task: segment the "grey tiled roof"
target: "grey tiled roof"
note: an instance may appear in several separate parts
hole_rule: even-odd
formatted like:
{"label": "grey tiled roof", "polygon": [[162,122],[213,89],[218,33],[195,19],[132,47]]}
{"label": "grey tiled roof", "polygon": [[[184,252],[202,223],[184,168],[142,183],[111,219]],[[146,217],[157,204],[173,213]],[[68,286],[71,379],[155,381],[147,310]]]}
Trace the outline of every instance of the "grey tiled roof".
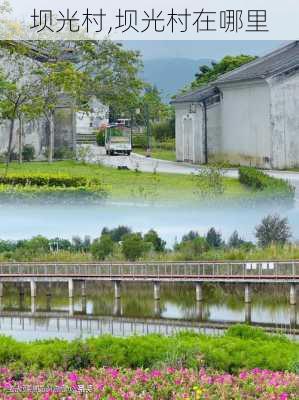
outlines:
{"label": "grey tiled roof", "polygon": [[199,102],[211,97],[217,94],[219,90],[215,87],[211,86],[206,86],[204,87],[188,93],[184,95],[176,97],[175,99],[171,101],[171,104],[190,102]]}
{"label": "grey tiled roof", "polygon": [[263,79],[280,73],[299,68],[299,41],[293,41],[287,45],[236,69],[221,76],[214,82],[215,85],[223,83],[256,79]]}

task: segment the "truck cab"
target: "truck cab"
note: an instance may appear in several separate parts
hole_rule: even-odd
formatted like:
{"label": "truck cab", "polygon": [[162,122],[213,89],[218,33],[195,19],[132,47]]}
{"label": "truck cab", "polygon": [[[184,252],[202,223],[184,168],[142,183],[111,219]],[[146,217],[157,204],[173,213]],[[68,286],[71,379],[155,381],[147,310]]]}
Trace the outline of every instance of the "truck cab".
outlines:
{"label": "truck cab", "polygon": [[132,150],[132,141],[130,124],[130,120],[124,119],[118,119],[116,123],[111,123],[106,127],[105,136],[105,144],[106,154],[108,155],[121,154],[130,155]]}

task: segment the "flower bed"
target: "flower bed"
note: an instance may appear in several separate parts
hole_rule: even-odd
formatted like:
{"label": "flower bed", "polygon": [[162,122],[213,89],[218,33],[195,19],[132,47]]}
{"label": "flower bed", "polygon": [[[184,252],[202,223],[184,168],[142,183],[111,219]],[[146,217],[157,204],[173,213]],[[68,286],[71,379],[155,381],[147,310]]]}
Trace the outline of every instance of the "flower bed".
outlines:
{"label": "flower bed", "polygon": [[18,373],[5,369],[0,369],[0,400],[33,399],[49,400],[54,399],[71,399],[134,400],[138,399],[149,400],[168,400],[191,399],[198,400],[202,399],[243,400],[259,399],[270,400],[290,400],[299,398],[299,376],[295,374],[256,369],[249,371],[244,371],[235,376],[226,373],[222,374],[210,372],[204,369],[197,371],[186,369],[175,369],[171,368],[158,370],[128,369],[119,370],[111,368],[99,369],[92,368],[78,372],[67,372],[55,371],[35,373]]}

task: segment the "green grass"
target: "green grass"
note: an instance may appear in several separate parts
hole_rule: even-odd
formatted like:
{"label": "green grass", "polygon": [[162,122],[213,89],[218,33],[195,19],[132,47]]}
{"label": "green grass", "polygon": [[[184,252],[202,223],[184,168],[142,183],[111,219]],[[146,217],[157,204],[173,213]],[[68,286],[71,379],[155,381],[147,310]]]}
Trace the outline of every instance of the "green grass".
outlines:
{"label": "green grass", "polygon": [[18,342],[10,337],[0,336],[0,366],[33,369],[61,368],[68,370],[91,367],[114,366],[112,367],[151,368],[163,365],[193,368],[208,367],[229,372],[236,372],[243,369],[258,368],[285,371],[298,371],[299,344],[280,336],[270,336],[260,329],[242,325],[238,325],[229,329],[223,337],[214,337],[192,333],[183,333],[170,337],[157,335],[137,336],[126,338],[118,338],[110,336],[97,337],[69,342],[65,340],[50,340],[27,343]]}
{"label": "green grass", "polygon": [[[151,157],[153,158],[170,161],[176,161],[176,156],[175,151],[168,150],[164,150],[154,149],[155,150],[151,151]],[[136,148],[135,150],[134,148],[134,153],[135,153],[146,156],[147,154],[146,150],[140,148]]]}
{"label": "green grass", "polygon": [[[138,198],[145,199],[176,200],[199,200],[199,195],[196,191],[196,185],[194,181],[194,177],[179,174],[151,173],[138,172],[125,170],[119,170],[101,165],[85,164],[72,161],[50,162],[32,162],[20,164],[16,163],[12,163],[9,167],[9,173],[17,173],[36,174],[40,173],[51,174],[59,173],[85,177],[100,180],[103,189],[107,190],[110,197],[114,199]],[[244,196],[248,196],[250,190],[233,178],[224,178],[224,192],[222,196],[229,199]],[[4,173],[5,167],[2,163],[0,166],[0,174]]]}

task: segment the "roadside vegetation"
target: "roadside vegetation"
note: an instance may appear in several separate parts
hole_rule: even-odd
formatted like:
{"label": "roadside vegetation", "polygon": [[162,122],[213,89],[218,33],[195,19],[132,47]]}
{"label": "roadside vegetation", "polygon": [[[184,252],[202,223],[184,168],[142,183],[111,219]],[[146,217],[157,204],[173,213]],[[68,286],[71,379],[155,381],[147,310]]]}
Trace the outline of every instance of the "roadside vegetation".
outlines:
{"label": "roadside vegetation", "polygon": [[[200,195],[197,190],[199,178],[195,180],[193,175],[186,176],[178,174],[169,174],[156,172],[159,168],[159,162],[150,174],[141,171],[137,160],[133,171],[117,169],[100,165],[88,164],[83,162],[69,161],[49,163],[43,162],[11,163],[6,177],[5,174],[5,166],[0,163],[0,198],[31,198],[60,193],[73,193],[74,195],[86,192],[97,195],[101,198],[106,197],[119,200],[123,199],[158,200],[174,201],[181,200],[190,201],[199,200],[206,197]],[[223,199],[236,199],[247,196],[251,192],[236,179],[225,177],[220,177],[223,184]],[[73,180],[74,184],[70,186],[69,182]],[[209,193],[214,193],[212,186]]]}
{"label": "roadside vegetation", "polygon": [[153,228],[146,233],[136,232],[126,226],[120,226],[112,229],[104,228],[97,239],[75,237],[71,240],[59,238],[48,239],[42,236],[37,236],[31,239],[15,241],[0,240],[0,261],[90,261],[94,260],[103,261],[154,261],[231,260],[280,260],[299,259],[299,245],[291,242],[291,231],[287,219],[281,218],[277,215],[267,215],[255,229],[256,243],[243,239],[236,230],[226,242],[220,232],[213,227],[204,235],[196,231],[191,231],[183,236],[180,241],[175,243],[171,248],[167,248],[166,243]]}
{"label": "roadside vegetation", "polygon": [[91,201],[96,201],[106,198],[117,200],[128,199],[147,201],[166,201],[175,202],[181,200],[187,201],[234,200],[242,199],[247,202],[267,199],[276,201],[280,200],[293,202],[295,192],[293,187],[287,181],[270,177],[263,172],[252,168],[240,167],[240,179],[225,177],[225,169],[220,165],[206,166],[199,168],[197,173],[188,175],[159,173],[159,160],[154,166],[152,172],[141,172],[138,160],[136,160],[134,170],[118,169],[104,166],[100,164],[96,165],[80,161],[41,162],[11,163],[7,174],[5,164],[0,164],[0,199],[12,200],[17,199],[40,199],[44,198],[48,201],[55,201],[61,199],[72,200],[81,198]]}
{"label": "roadside vegetation", "polygon": [[262,171],[254,168],[246,167],[239,167],[239,181],[243,184],[252,189],[266,196],[273,196],[278,199],[294,199],[295,192],[295,188],[288,182],[282,179],[278,179],[268,175]]}

